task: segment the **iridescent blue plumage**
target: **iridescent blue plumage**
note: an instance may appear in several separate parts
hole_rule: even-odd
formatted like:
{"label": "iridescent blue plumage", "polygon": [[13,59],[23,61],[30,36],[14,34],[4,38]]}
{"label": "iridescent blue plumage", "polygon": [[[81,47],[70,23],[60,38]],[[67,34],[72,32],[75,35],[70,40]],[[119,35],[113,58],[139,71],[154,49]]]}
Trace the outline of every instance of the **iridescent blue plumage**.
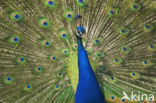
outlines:
{"label": "iridescent blue plumage", "polygon": [[[84,48],[82,42],[82,38],[81,38],[77,36],[78,50],[78,59],[79,75],[79,80],[76,93],[75,98],[75,102],[78,103],[106,103],[103,95],[101,91],[95,76],[89,61],[87,53]],[[85,31],[85,29],[81,26],[76,29],[80,31],[78,32],[84,33]]]}
{"label": "iridescent blue plumage", "polygon": [[77,29],[78,30],[82,32],[80,33],[85,33],[86,31],[82,26],[78,26]]}

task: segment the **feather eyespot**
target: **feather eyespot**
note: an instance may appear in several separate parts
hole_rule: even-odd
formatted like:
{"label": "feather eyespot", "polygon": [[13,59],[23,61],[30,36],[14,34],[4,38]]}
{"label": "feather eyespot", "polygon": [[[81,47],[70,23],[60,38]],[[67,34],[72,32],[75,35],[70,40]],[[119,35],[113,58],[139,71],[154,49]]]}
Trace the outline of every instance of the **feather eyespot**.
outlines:
{"label": "feather eyespot", "polygon": [[24,87],[24,91],[29,92],[31,92],[32,89],[32,85],[28,84],[27,83]]}
{"label": "feather eyespot", "polygon": [[34,72],[39,73],[40,73],[44,70],[43,69],[42,67],[36,67],[35,69],[34,67]]}
{"label": "feather eyespot", "polygon": [[141,9],[141,5],[137,3],[132,3],[131,5],[131,9],[134,11],[139,11]]}
{"label": "feather eyespot", "polygon": [[50,27],[50,23],[48,19],[41,19],[39,23],[42,28],[49,28]]}
{"label": "feather eyespot", "polygon": [[65,41],[68,37],[68,32],[65,30],[61,30],[59,33],[60,37],[64,39]]}
{"label": "feather eyespot", "polygon": [[153,25],[149,24],[145,24],[144,27],[144,32],[147,32],[148,33],[152,31],[153,29]]}
{"label": "feather eyespot", "polygon": [[126,101],[124,100],[126,99],[121,99],[122,102]]}
{"label": "feather eyespot", "polygon": [[56,56],[52,55],[49,56],[51,57],[49,57],[51,61],[55,61],[57,59]]}
{"label": "feather eyespot", "polygon": [[54,0],[45,0],[44,3],[45,6],[51,8],[56,8],[58,3]]}
{"label": "feather eyespot", "polygon": [[26,62],[26,58],[22,56],[21,56],[17,58],[17,63],[21,64],[25,64]]}
{"label": "feather eyespot", "polygon": [[65,18],[69,21],[75,20],[74,19],[75,17],[73,11],[69,10],[67,10],[64,15]]}
{"label": "feather eyespot", "polygon": [[122,29],[121,32],[121,34],[127,34],[129,32],[128,29]]}
{"label": "feather eyespot", "polygon": [[115,97],[113,96],[111,96],[111,99],[115,99]]}
{"label": "feather eyespot", "polygon": [[57,75],[57,77],[63,77],[63,74],[60,72],[58,72]]}
{"label": "feather eyespot", "polygon": [[85,6],[87,2],[85,1],[87,0],[77,0],[78,5],[82,7]]}
{"label": "feather eyespot", "polygon": [[68,81],[67,84],[67,86],[72,86],[71,81]]}
{"label": "feather eyespot", "polygon": [[133,79],[137,79],[141,77],[139,73],[135,72],[131,72],[130,75]]}
{"label": "feather eyespot", "polygon": [[96,57],[104,57],[104,53],[100,51],[96,53]]}
{"label": "feather eyespot", "polygon": [[61,89],[61,86],[60,85],[56,85],[55,84],[54,89],[57,90]]}
{"label": "feather eyespot", "polygon": [[49,5],[53,5],[55,3],[51,0],[49,1],[48,2]]}
{"label": "feather eyespot", "polygon": [[14,44],[18,44],[20,41],[20,37],[16,35],[11,35],[8,40],[10,43]]}
{"label": "feather eyespot", "polygon": [[83,0],[78,0],[80,4],[81,3],[85,3],[84,2]]}
{"label": "feather eyespot", "polygon": [[73,46],[76,50],[78,48],[78,44],[74,44]]}
{"label": "feather eyespot", "polygon": [[109,10],[108,13],[109,17],[114,17],[118,14],[118,10],[120,9],[117,8],[113,8]]}
{"label": "feather eyespot", "polygon": [[21,14],[18,12],[12,12],[10,16],[10,18],[14,21],[20,21],[22,18]]}
{"label": "feather eyespot", "polygon": [[121,53],[126,54],[130,53],[131,52],[131,48],[127,47],[129,46],[124,46],[122,47],[121,48]]}
{"label": "feather eyespot", "polygon": [[67,54],[69,52],[65,49],[63,49],[62,52],[63,54]]}
{"label": "feather eyespot", "polygon": [[125,36],[129,34],[129,29],[125,28],[126,27],[121,27],[119,30],[120,35]]}
{"label": "feather eyespot", "polygon": [[14,77],[8,76],[4,78],[4,83],[7,84],[12,84],[13,82],[13,78]]}
{"label": "feather eyespot", "polygon": [[41,43],[44,47],[50,47],[51,46],[51,42],[48,40],[42,40]]}
{"label": "feather eyespot", "polygon": [[147,59],[148,60],[144,60],[143,59],[142,64],[147,67],[152,65],[151,61]]}
{"label": "feather eyespot", "polygon": [[123,63],[123,59],[119,57],[115,58],[114,57],[113,62],[117,65],[119,65]]}
{"label": "feather eyespot", "polygon": [[151,44],[149,45],[148,46],[148,50],[152,51],[156,51],[156,45],[155,44]]}

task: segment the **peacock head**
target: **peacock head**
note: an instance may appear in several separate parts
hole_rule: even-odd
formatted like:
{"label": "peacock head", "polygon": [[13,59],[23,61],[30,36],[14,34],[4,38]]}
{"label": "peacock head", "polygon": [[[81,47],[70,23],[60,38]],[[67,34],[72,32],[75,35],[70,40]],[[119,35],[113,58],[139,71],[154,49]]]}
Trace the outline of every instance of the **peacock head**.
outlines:
{"label": "peacock head", "polygon": [[86,29],[85,31],[84,27],[80,26],[79,25],[76,29],[75,35],[80,38],[84,38],[82,36],[86,33]]}

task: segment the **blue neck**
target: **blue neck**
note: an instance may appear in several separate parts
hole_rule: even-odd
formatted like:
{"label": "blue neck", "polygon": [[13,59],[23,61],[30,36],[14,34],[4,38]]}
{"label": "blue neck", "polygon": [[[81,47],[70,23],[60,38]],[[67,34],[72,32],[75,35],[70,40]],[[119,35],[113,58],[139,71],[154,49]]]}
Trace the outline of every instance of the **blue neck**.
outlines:
{"label": "blue neck", "polygon": [[82,81],[87,80],[91,77],[89,76],[94,76],[94,74],[91,66],[89,61],[87,53],[84,48],[82,44],[82,40],[81,39],[77,39],[78,45],[78,59],[79,73],[79,81],[84,80]]}
{"label": "blue neck", "polygon": [[101,91],[100,90],[99,86],[93,71],[89,61],[87,53],[84,48],[82,44],[82,40],[81,38],[77,38],[78,48],[78,59],[79,75],[79,82],[77,87],[76,96],[75,94],[76,103],[105,103],[104,97]]}

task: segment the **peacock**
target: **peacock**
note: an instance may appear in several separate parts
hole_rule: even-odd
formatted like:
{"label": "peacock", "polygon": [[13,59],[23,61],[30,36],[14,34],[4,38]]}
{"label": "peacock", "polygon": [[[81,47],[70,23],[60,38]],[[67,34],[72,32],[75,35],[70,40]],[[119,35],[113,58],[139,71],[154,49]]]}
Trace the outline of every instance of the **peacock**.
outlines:
{"label": "peacock", "polygon": [[156,89],[156,0],[0,0],[0,103],[155,103]]}

